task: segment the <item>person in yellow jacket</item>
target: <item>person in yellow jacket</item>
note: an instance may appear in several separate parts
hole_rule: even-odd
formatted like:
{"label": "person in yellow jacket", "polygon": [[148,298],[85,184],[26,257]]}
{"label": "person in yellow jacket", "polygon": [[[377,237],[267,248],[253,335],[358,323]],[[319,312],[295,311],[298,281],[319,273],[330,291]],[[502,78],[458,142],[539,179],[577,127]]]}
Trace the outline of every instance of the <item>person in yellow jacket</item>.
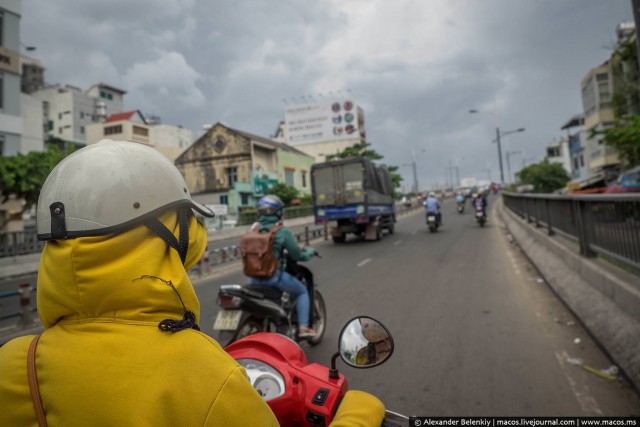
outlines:
{"label": "person in yellow jacket", "polygon": [[[277,426],[278,422],[268,406],[248,382],[245,371],[210,337],[199,331],[199,302],[186,272],[201,258],[206,246],[206,229],[194,218],[193,209],[206,217],[214,213],[192,200],[183,178],[173,164],[152,148],[130,142],[104,140],[80,150],[64,159],[51,173],[43,186],[37,208],[38,237],[47,242],[41,256],[38,278],[37,301],[38,314],[45,329],[35,347],[35,386],[29,384],[27,355],[35,336],[18,337],[0,348],[0,426],[30,426],[39,425],[31,389],[39,390],[46,425],[52,426]],[[364,392],[348,392],[334,420],[333,426],[380,425],[385,408],[378,399]]]}

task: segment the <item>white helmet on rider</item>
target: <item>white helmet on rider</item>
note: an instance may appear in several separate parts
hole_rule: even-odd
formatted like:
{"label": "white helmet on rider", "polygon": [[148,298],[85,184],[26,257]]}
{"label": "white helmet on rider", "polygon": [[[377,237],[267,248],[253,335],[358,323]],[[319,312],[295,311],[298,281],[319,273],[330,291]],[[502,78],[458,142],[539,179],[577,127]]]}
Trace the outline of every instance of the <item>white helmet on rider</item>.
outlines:
{"label": "white helmet on rider", "polygon": [[[192,209],[207,217],[213,217],[214,213],[208,208],[192,200],[184,179],[174,164],[156,150],[141,144],[127,141],[115,141],[107,139],[80,149],[64,159],[51,171],[42,188],[37,205],[37,234],[39,240],[52,240],[119,233],[140,225],[145,224],[179,252],[182,259],[186,254],[188,243],[188,215]],[[172,209],[177,209],[180,223],[180,243],[158,219],[160,215]]]}
{"label": "white helmet on rider", "polygon": [[435,195],[436,197],[435,192],[430,192],[429,195],[429,197],[435,197]]}

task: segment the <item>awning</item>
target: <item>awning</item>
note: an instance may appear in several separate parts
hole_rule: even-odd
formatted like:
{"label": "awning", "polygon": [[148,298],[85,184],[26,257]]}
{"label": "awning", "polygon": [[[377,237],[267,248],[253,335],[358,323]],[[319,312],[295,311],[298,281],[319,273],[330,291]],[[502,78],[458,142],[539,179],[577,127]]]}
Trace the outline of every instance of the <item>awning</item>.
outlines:
{"label": "awning", "polygon": [[605,184],[606,178],[606,174],[601,172],[597,174],[580,181],[571,181],[566,184],[566,188],[570,191],[582,190],[594,186],[601,186],[603,187],[607,185]]}

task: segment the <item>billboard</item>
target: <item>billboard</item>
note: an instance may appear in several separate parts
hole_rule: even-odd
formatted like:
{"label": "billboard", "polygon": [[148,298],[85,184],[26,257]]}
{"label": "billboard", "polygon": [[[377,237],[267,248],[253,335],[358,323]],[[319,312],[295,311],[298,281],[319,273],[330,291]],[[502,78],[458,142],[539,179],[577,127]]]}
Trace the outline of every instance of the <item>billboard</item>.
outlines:
{"label": "billboard", "polygon": [[365,137],[364,126],[364,115],[362,109],[351,100],[344,100],[322,101],[315,103],[293,105],[285,107],[285,119],[287,131],[287,144],[294,145],[321,142],[360,139]]}

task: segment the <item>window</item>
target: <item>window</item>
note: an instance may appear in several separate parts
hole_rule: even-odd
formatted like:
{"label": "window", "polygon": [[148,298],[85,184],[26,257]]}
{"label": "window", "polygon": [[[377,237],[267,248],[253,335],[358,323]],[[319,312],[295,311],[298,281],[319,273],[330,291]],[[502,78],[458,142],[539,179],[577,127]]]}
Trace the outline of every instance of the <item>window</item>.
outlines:
{"label": "window", "polygon": [[[4,74],[2,73],[0,73],[0,110],[4,108]],[[1,26],[0,29],[1,31]]]}
{"label": "window", "polygon": [[47,130],[52,131],[54,128],[54,122],[51,120],[49,120],[47,124]]}
{"label": "window", "polygon": [[307,186],[307,172],[305,171],[301,171],[302,185],[303,188],[306,188]]}
{"label": "window", "polygon": [[584,157],[581,153],[580,158],[580,163],[581,167],[584,167]]}
{"label": "window", "polygon": [[0,135],[0,155],[4,156],[4,147],[5,139],[4,135]]}
{"label": "window", "polygon": [[0,12],[0,46],[4,46],[3,42],[4,42],[3,34],[4,32],[4,13],[2,12]]}
{"label": "window", "polygon": [[285,184],[288,186],[293,187],[294,185],[294,170],[292,169],[285,169]]}
{"label": "window", "polygon": [[247,193],[241,193],[241,204],[244,205],[248,205],[249,203],[249,194]]}
{"label": "window", "polygon": [[106,94],[105,92],[101,90],[100,93],[100,97],[102,98],[106,98]]}
{"label": "window", "polygon": [[111,93],[108,93],[107,96],[108,99],[111,100],[113,99],[113,97]]}
{"label": "window", "polygon": [[80,133],[83,134],[85,133],[85,128],[86,127],[82,126],[80,128]]}
{"label": "window", "polygon": [[104,129],[104,135],[107,135],[118,134],[122,133],[122,125],[114,125],[116,126],[112,126],[106,127]]}
{"label": "window", "polygon": [[58,132],[59,130],[59,134],[62,134],[63,130],[62,127],[59,127]]}
{"label": "window", "polygon": [[599,73],[597,74],[596,75],[596,80],[599,81],[608,81],[609,78],[608,73]]}
{"label": "window", "polygon": [[148,129],[143,127],[133,125],[133,134],[147,137],[148,135]]}
{"label": "window", "polygon": [[58,114],[59,120],[62,120],[62,113],[60,113]]}
{"label": "window", "polygon": [[84,112],[80,112],[80,118],[83,119],[84,119]]}
{"label": "window", "polygon": [[237,167],[233,167],[229,168],[226,168],[226,172],[228,185],[231,189],[234,185],[238,180],[237,171]]}
{"label": "window", "polygon": [[221,195],[220,198],[220,204],[227,205],[228,205],[228,196],[226,195]]}

